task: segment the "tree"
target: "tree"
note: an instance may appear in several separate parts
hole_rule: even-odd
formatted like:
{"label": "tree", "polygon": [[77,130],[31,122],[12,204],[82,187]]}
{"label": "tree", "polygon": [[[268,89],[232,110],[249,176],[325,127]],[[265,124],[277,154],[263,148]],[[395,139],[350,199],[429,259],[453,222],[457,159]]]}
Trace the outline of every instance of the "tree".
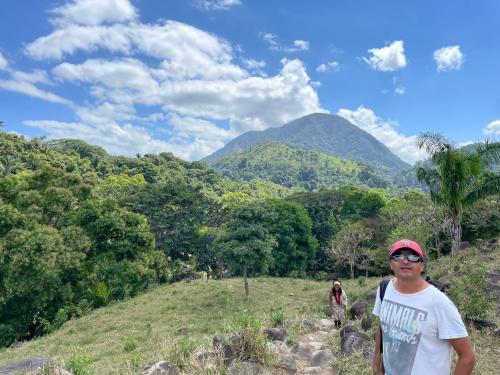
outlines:
{"label": "tree", "polygon": [[277,245],[272,252],[273,260],[271,267],[272,273],[279,276],[287,276],[293,271],[304,274],[307,262],[313,259],[317,246],[317,240],[311,235],[312,222],[307,213],[305,208],[296,203],[278,200],[269,201],[277,215],[276,219],[269,227],[270,232],[277,239]]}
{"label": "tree", "polygon": [[418,137],[418,146],[426,151],[430,156],[433,167],[429,168],[422,165],[417,168],[417,179],[425,183],[429,189],[432,201],[444,208],[447,217],[446,221],[449,235],[452,243],[451,256],[456,255],[460,245],[462,231],[461,227],[463,213],[465,208],[486,197],[500,192],[500,175],[492,172],[490,168],[500,161],[500,142],[486,142],[478,144],[474,150],[469,151],[460,148],[440,134],[432,133],[424,133]]}
{"label": "tree", "polygon": [[246,299],[249,295],[249,289],[247,275],[249,268],[255,268],[266,269],[272,260],[272,251],[277,244],[276,240],[270,233],[265,224],[273,221],[275,217],[273,210],[263,202],[255,201],[250,203],[231,206],[228,209],[227,218],[225,223],[219,230],[214,241],[214,249],[218,253],[222,260],[226,262],[231,269],[244,271],[243,272]]}
{"label": "tree", "polygon": [[346,261],[350,267],[351,280],[354,278],[354,265],[363,259],[364,255],[363,248],[363,244],[372,238],[373,232],[358,222],[344,226],[332,239],[328,245],[327,250],[331,256],[335,258],[337,262]]}

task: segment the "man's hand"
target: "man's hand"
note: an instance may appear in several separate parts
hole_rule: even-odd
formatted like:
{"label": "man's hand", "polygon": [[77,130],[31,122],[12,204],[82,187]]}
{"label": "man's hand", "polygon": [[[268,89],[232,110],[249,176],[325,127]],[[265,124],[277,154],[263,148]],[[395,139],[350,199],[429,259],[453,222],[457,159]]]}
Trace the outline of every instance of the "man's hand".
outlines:
{"label": "man's hand", "polygon": [[471,342],[469,337],[462,337],[464,338],[449,339],[449,341],[456,352],[458,356],[458,360],[455,368],[454,375],[470,375],[475,365],[476,359],[472,346]]}

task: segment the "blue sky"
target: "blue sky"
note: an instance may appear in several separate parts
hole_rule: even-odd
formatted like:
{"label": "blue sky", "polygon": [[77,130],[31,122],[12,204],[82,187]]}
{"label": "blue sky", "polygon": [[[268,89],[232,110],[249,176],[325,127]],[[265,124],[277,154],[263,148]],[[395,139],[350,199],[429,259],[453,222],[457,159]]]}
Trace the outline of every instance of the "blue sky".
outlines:
{"label": "blue sky", "polygon": [[0,6],[0,119],[6,122],[6,130],[30,137],[79,138],[104,147],[112,154],[130,154],[169,151],[187,160],[197,160],[213,152],[241,133],[280,125],[311,112],[327,112],[342,115],[380,140],[402,159],[411,163],[425,156],[415,145],[416,134],[429,131],[439,132],[459,143],[500,138],[500,34],[498,30],[500,2],[493,0],[468,1],[400,0],[361,1],[155,0],[1,0]]}

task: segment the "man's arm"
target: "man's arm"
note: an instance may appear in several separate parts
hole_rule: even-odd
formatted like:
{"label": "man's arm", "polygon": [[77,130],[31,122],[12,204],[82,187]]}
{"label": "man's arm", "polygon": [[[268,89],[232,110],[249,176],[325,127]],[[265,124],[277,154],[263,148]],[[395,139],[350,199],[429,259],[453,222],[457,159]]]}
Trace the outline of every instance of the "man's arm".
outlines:
{"label": "man's arm", "polygon": [[464,338],[449,339],[449,341],[456,352],[458,356],[458,360],[455,368],[454,375],[470,375],[473,369],[476,362],[476,358],[472,346],[471,341],[469,337],[462,337]]}
{"label": "man's arm", "polygon": [[372,370],[373,374],[377,375],[384,374],[383,361],[383,356],[381,352],[381,339],[382,341],[380,325],[378,325],[375,330],[374,339],[375,337],[375,348],[374,355],[372,363]]}

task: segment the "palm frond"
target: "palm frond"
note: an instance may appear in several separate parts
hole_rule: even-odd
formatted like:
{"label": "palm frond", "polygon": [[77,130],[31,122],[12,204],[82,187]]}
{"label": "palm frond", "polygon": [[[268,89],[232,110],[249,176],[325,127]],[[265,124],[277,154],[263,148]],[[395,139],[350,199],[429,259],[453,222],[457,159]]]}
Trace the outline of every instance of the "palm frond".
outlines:
{"label": "palm frond", "polygon": [[487,140],[484,142],[477,144],[477,153],[487,168],[495,164],[500,162],[500,142],[494,142]]}
{"label": "palm frond", "polygon": [[431,157],[431,158],[436,154],[444,152],[449,149],[455,149],[456,147],[452,142],[442,135],[438,133],[426,132],[419,135],[417,139],[417,144],[420,149],[424,149]]}
{"label": "palm frond", "polygon": [[490,195],[500,194],[500,175],[494,174],[488,174],[483,178],[477,181],[474,188],[463,198],[463,203],[466,205],[470,205],[477,201],[486,197]]}

